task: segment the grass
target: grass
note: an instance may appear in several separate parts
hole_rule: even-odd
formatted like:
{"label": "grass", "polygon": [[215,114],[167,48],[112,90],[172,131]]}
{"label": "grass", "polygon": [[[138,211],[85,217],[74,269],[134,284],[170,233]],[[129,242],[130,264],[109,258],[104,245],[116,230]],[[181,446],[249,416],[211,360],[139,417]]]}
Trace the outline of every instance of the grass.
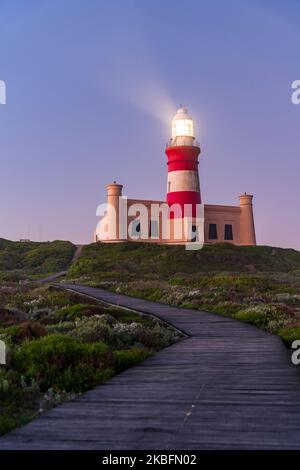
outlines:
{"label": "grass", "polygon": [[56,241],[43,243],[33,242],[13,242],[8,240],[0,239],[0,280],[10,281],[16,281],[26,279],[30,276],[32,278],[36,278],[68,269],[75,252],[76,248],[71,242],[65,241]]}
{"label": "grass", "polygon": [[172,246],[138,243],[104,244],[97,243],[88,245],[83,248],[80,258],[71,266],[70,276],[73,277],[98,273],[105,280],[134,279],[138,273],[149,278],[159,276],[159,279],[169,279],[174,276],[183,276],[201,273],[214,272],[237,272],[241,273],[268,272],[287,273],[296,270],[300,275],[300,252],[290,249],[273,248],[265,246],[257,247],[240,247],[229,244],[206,245],[201,251],[187,251],[181,246]]}
{"label": "grass", "polygon": [[300,338],[300,326],[296,326],[298,327],[288,327],[282,328],[279,332],[279,333],[285,344],[289,347],[290,347],[295,340],[299,340]]}

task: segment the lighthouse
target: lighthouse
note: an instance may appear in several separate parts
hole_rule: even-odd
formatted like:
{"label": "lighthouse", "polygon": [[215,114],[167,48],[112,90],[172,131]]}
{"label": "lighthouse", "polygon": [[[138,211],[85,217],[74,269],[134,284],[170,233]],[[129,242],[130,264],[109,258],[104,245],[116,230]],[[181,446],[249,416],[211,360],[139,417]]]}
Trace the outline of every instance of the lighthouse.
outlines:
{"label": "lighthouse", "polygon": [[167,202],[170,207],[176,205],[181,208],[181,214],[175,211],[171,214],[171,218],[182,217],[196,217],[196,209],[197,205],[201,204],[201,199],[198,168],[199,163],[198,159],[200,152],[200,145],[195,141],[194,123],[192,118],[190,117],[186,108],[180,106],[172,121],[172,136],[168,144],[165,152],[167,157],[168,172],[167,189]]}
{"label": "lighthouse", "polygon": [[240,197],[240,204],[230,206],[222,204],[203,204],[201,196],[198,168],[199,164],[200,146],[195,137],[194,122],[186,108],[180,106],[172,120],[171,135],[165,150],[167,158],[167,184],[166,199],[162,200],[132,198],[122,195],[123,185],[115,183],[107,185],[107,202],[102,218],[97,226],[93,240],[108,243],[117,243],[127,241],[140,241],[151,243],[185,245],[187,250],[201,249],[204,244],[227,243],[243,246],[256,246],[256,241],[253,208],[253,194],[244,193]]}

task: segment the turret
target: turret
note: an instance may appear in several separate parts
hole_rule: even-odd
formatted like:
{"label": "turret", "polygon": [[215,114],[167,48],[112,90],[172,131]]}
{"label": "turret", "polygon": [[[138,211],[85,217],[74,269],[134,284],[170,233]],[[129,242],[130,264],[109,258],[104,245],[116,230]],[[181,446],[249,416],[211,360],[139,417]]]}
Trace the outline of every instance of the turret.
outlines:
{"label": "turret", "polygon": [[239,197],[240,203],[240,211],[241,209],[240,216],[240,245],[247,245],[251,246],[256,245],[256,239],[254,222],[253,209],[253,203],[252,205],[253,195],[245,193]]}
{"label": "turret", "polygon": [[114,181],[113,183],[106,186],[107,194],[107,205],[108,203],[107,213],[108,237],[111,240],[119,240],[119,214],[120,206],[119,202],[122,195],[123,184],[118,184]]}

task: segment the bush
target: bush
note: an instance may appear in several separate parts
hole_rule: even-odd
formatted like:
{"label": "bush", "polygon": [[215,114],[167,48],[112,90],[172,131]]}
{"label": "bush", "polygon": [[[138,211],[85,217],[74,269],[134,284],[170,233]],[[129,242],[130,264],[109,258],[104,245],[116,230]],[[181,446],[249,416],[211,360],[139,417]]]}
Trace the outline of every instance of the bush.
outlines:
{"label": "bush", "polygon": [[[28,292],[28,302],[24,303],[31,309],[32,307],[39,308],[49,308],[54,310],[68,306],[76,304],[80,304],[82,301],[82,296],[79,295],[72,292],[66,291],[52,287],[53,286],[47,287],[42,286],[34,289]],[[84,303],[89,304],[94,303],[91,299],[85,297]]]}
{"label": "bush", "polygon": [[262,312],[260,311],[256,311],[249,309],[250,310],[245,309],[247,310],[242,310],[239,312],[235,314],[235,318],[238,320],[260,327],[266,328],[268,324],[268,319],[266,315]]}
{"label": "bush", "polygon": [[5,341],[5,343],[10,345],[14,344],[15,340],[15,339],[18,335],[20,331],[20,325],[11,325],[13,326],[9,326],[0,328],[0,339],[4,341]]}
{"label": "bush", "polygon": [[85,342],[91,343],[101,341],[108,343],[110,343],[111,338],[112,334],[112,330],[109,325],[106,321],[105,315],[98,317],[93,317],[79,321],[73,329],[69,334],[73,337]]}
{"label": "bush", "polygon": [[29,313],[29,318],[34,321],[39,321],[43,319],[48,317],[53,314],[53,310],[46,308],[42,308],[44,309],[35,309]]}
{"label": "bush", "polygon": [[140,327],[136,330],[135,337],[135,341],[140,343],[146,348],[154,351],[169,346],[179,340],[181,334],[172,328],[166,327],[168,326],[163,326],[157,323],[153,328]]}
{"label": "bush", "polygon": [[151,352],[140,348],[128,350],[119,350],[114,353],[115,363],[115,368],[118,373],[141,362],[151,355]]}
{"label": "bush", "polygon": [[76,327],[76,323],[75,322],[67,321],[65,322],[61,321],[63,322],[47,324],[46,327],[47,332],[50,334],[56,333],[65,334],[71,332]]}
{"label": "bush", "polygon": [[0,422],[0,435],[10,431],[15,427],[24,424],[35,415],[38,409],[38,395],[37,390],[30,387],[22,387],[22,381],[19,375],[16,371],[12,370],[7,371],[0,369],[0,401],[1,405]]}
{"label": "bush", "polygon": [[8,325],[6,326],[17,324],[15,323],[19,323],[22,321],[24,321],[24,316],[22,319],[22,316],[15,313],[16,312],[11,311],[8,309],[0,308],[0,326],[3,326]]}
{"label": "bush", "polygon": [[81,392],[98,384],[112,374],[112,358],[108,348],[105,344],[101,343],[92,344],[84,343],[73,338],[63,335],[53,334],[32,342],[25,343],[17,349],[13,358],[12,365],[18,372],[24,375],[27,380],[34,379],[39,383],[42,391],[46,391],[51,388],[67,392]]}
{"label": "bush", "polygon": [[54,313],[54,314],[44,318],[41,322],[45,324],[57,323],[61,321],[74,321],[79,320],[85,317],[90,317],[103,314],[104,310],[102,306],[98,305],[80,304],[74,304],[76,305],[67,306],[62,308]]}
{"label": "bush", "polygon": [[47,335],[47,331],[46,330],[40,323],[36,322],[32,322],[28,321],[21,324],[14,338],[13,339],[14,343],[17,344],[24,342],[26,340],[33,340]]}
{"label": "bush", "polygon": [[279,328],[283,327],[293,314],[292,310],[288,307],[283,305],[269,304],[262,304],[260,305],[251,306],[238,312],[234,316],[236,319],[250,323],[256,326],[264,328],[272,332],[276,332]]}
{"label": "bush", "polygon": [[112,344],[119,345],[119,347],[135,348],[141,345],[150,350],[157,350],[170,345],[179,339],[179,334],[171,328],[168,328],[157,323],[151,328],[146,327],[138,323],[133,323],[127,324],[117,323],[114,327],[111,333],[111,340]]}
{"label": "bush", "polygon": [[300,340],[300,328],[299,326],[297,327],[289,327],[283,328],[278,331],[279,337],[280,335],[285,344],[289,347],[291,347],[291,344],[296,340]]}
{"label": "bush", "polygon": [[15,344],[19,344],[27,340],[34,340],[47,335],[47,331],[40,323],[28,321],[21,324],[22,325],[17,325],[4,328],[0,329],[1,337],[9,339],[11,343]]}
{"label": "bush", "polygon": [[13,271],[18,270],[24,273],[29,272],[33,274],[47,274],[50,272],[58,272],[67,269],[74,255],[76,248],[72,243],[65,241],[56,241],[44,243],[32,242],[24,243],[1,240],[0,249],[0,271]]}

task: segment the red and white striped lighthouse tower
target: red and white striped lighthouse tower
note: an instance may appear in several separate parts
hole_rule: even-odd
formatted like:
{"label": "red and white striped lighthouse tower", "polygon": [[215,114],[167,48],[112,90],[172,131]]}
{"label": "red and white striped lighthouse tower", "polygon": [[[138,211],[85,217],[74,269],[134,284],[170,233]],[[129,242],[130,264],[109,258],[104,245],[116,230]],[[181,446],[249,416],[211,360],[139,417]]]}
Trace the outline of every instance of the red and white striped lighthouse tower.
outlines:
{"label": "red and white striped lighthouse tower", "polygon": [[[200,145],[195,141],[194,128],[194,124],[192,119],[185,108],[180,107],[173,119],[172,124],[172,137],[169,142],[166,149],[168,172],[167,195],[167,202],[170,207],[177,203],[181,207],[182,217],[196,217],[196,210],[197,204],[201,204],[201,199],[198,168],[198,157],[200,153]],[[171,214],[171,218],[179,217],[176,213]]]}

